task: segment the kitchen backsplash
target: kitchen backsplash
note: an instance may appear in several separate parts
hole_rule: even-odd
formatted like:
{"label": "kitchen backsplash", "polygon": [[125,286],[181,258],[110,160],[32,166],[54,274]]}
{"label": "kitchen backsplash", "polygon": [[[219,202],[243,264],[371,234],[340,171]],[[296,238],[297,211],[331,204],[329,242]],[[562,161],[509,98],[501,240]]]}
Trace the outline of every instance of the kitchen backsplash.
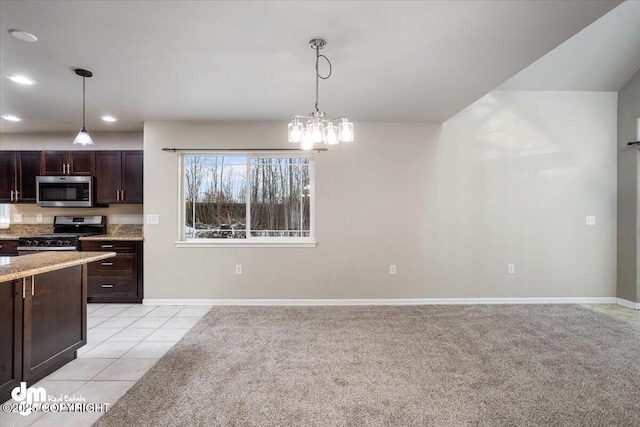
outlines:
{"label": "kitchen backsplash", "polygon": [[[2,229],[1,233],[21,236],[25,236],[41,234],[48,234],[53,232],[53,224],[11,224],[8,229]],[[137,236],[143,234],[143,224],[107,224],[107,234],[116,235],[133,235]]]}

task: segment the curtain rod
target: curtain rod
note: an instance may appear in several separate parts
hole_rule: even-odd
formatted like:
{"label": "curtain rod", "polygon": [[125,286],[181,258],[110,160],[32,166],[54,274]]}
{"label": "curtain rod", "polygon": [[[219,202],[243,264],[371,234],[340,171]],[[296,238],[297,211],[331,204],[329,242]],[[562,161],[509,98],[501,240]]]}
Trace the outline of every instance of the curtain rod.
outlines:
{"label": "curtain rod", "polygon": [[319,152],[327,151],[327,148],[316,148],[312,150],[306,150],[286,148],[276,149],[267,149],[263,148],[259,149],[241,148],[179,148],[163,148],[162,151],[170,152],[193,151],[195,152],[200,151],[222,151],[255,152],[281,152],[286,151],[297,152],[301,152],[301,153],[314,151]]}

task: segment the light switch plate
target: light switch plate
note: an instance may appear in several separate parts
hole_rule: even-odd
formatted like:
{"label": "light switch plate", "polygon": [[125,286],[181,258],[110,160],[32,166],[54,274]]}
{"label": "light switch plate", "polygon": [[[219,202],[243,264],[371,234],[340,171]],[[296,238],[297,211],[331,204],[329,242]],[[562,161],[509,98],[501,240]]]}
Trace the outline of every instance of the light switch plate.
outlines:
{"label": "light switch plate", "polygon": [[13,222],[16,223],[21,223],[23,222],[23,218],[22,214],[14,214],[13,217]]}
{"label": "light switch plate", "polygon": [[145,220],[146,224],[159,224],[159,215],[157,214],[147,214],[145,218],[147,218]]}
{"label": "light switch plate", "polygon": [[41,214],[37,214],[36,217],[36,222],[38,223],[42,223],[43,221],[43,215]]}

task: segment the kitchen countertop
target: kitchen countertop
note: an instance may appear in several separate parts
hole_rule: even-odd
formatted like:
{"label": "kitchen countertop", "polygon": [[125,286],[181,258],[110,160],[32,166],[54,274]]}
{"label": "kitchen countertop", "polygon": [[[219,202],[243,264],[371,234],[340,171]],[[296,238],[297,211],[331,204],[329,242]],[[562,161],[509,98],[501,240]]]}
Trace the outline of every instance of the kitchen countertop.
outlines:
{"label": "kitchen countertop", "polygon": [[103,234],[101,235],[95,235],[80,237],[79,240],[93,240],[100,241],[104,240],[125,241],[143,241],[144,237],[139,234]]}
{"label": "kitchen countertop", "polygon": [[0,240],[18,240],[19,236],[18,235],[10,234],[0,234]]}
{"label": "kitchen countertop", "polygon": [[75,266],[113,257],[117,256],[115,252],[92,252],[70,251],[46,251],[33,254],[16,257],[0,257],[0,282],[4,282]]}

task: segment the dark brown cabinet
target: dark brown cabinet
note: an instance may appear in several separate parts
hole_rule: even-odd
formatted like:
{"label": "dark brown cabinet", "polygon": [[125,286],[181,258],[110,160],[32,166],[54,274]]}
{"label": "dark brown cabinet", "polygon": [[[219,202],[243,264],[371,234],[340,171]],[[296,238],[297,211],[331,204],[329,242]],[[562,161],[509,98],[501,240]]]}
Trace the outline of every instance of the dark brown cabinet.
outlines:
{"label": "dark brown cabinet", "polygon": [[41,161],[42,165],[41,174],[49,176],[60,175],[93,176],[95,172],[95,151],[41,151]]}
{"label": "dark brown cabinet", "polygon": [[143,203],[143,151],[97,151],[95,154],[95,160],[96,192],[95,197],[96,203],[105,205],[119,203]]}
{"label": "dark brown cabinet", "polygon": [[17,256],[18,252],[17,248],[18,246],[18,241],[11,239],[12,240],[6,239],[0,239],[0,256]]}
{"label": "dark brown cabinet", "polygon": [[97,303],[112,302],[118,302],[141,303],[143,298],[143,262],[142,241],[96,240],[81,240],[81,251],[117,252],[116,257],[88,264],[88,301]]}
{"label": "dark brown cabinet", "polygon": [[22,288],[22,280],[16,280],[7,282],[0,283],[0,336],[2,339],[2,344],[0,347],[0,400],[4,401],[14,387],[20,384],[22,376],[22,327],[23,311]]}
{"label": "dark brown cabinet", "polygon": [[86,266],[76,266],[28,277],[23,279],[0,283],[0,324],[2,344],[0,348],[0,401],[8,399],[11,389],[23,381],[30,385],[67,363],[75,358],[75,352],[86,343],[87,326],[86,321]]}
{"label": "dark brown cabinet", "polygon": [[0,151],[0,203],[32,203],[36,201],[36,178],[40,172],[40,151]]}

